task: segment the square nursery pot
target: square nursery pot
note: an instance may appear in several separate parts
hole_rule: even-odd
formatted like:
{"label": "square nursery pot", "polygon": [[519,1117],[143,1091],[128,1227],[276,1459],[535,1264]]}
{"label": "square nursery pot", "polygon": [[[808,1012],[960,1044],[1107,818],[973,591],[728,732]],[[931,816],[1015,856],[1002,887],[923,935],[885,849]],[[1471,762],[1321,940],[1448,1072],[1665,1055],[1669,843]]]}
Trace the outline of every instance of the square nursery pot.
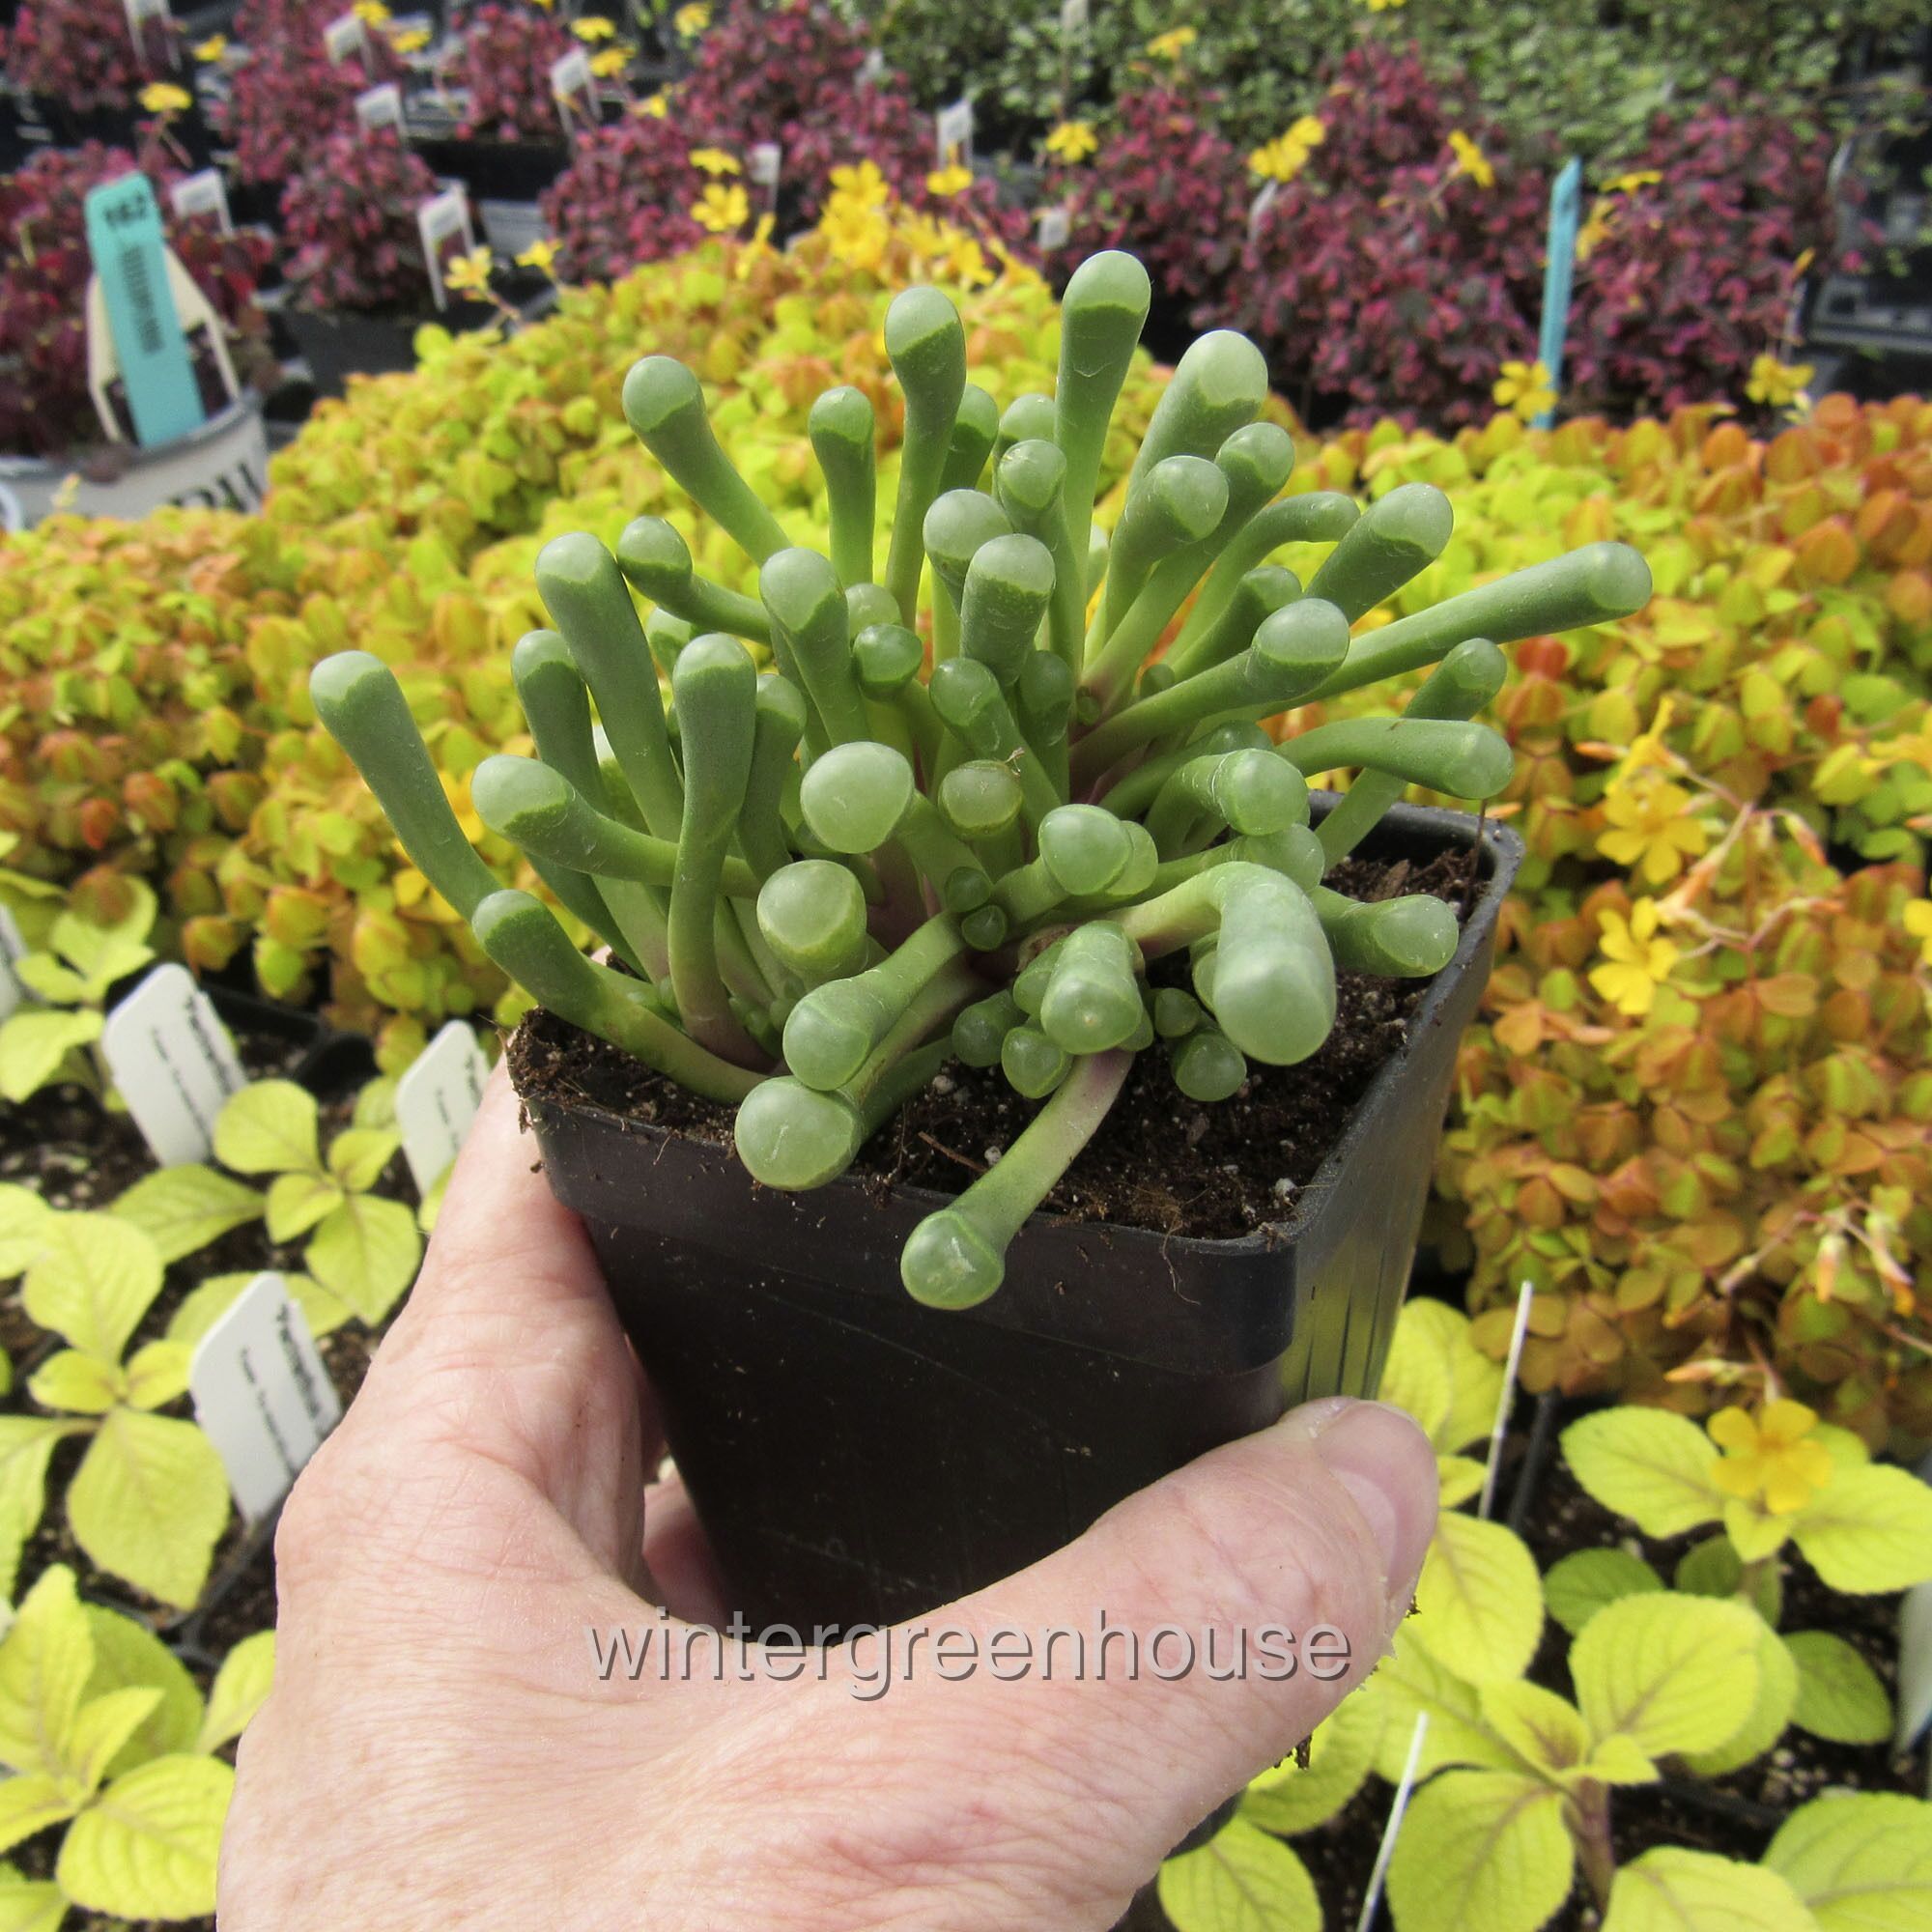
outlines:
{"label": "square nursery pot", "polygon": [[286,303],[278,312],[298,354],[308,364],[318,395],[341,397],[350,376],[411,372],[415,367],[414,335],[425,323],[436,322],[455,333],[487,326],[499,318],[488,302],[453,300],[445,310],[418,317],[312,310]]}
{"label": "square nursery pot", "polygon": [[[888,1624],[942,1605],[1064,1546],[1116,1502],[1213,1447],[1265,1426],[1289,1405],[1325,1394],[1374,1392],[1410,1271],[1461,1035],[1486,985],[1499,908],[1522,852],[1515,835],[1490,824],[1481,831],[1478,894],[1456,954],[1412,1009],[1406,1041],[1376,1074],[1287,1226],[1213,1241],[1036,1214],[1011,1247],[1004,1287],[968,1312],[934,1311],[911,1300],[900,1284],[897,1258],[906,1236],[944,1197],[848,1177],[809,1194],[756,1188],[729,1148],[536,1094],[523,1096],[554,1195],[585,1218],[618,1312],[652,1378],[674,1456],[734,1599],[753,1628]],[[1476,839],[1476,821],[1461,814],[1397,806],[1364,853],[1421,861]]]}

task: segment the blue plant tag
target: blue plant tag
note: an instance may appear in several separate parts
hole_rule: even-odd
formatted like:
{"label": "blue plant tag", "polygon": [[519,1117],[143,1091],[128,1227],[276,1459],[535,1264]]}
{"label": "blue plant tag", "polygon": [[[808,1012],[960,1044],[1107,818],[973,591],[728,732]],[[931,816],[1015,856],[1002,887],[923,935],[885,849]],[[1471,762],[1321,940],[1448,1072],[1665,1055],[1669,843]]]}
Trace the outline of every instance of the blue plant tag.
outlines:
{"label": "blue plant tag", "polygon": [[[1557,176],[1550,189],[1546,273],[1538,356],[1548,373],[1550,386],[1560,392],[1568,324],[1573,295],[1576,245],[1579,227],[1581,192],[1581,164],[1573,156]],[[1543,412],[1536,419],[1537,428],[1553,426],[1554,410]]]}
{"label": "blue plant tag", "polygon": [[90,254],[100,281],[110,329],[137,442],[146,447],[169,442],[194,430],[206,419],[188,349],[170,293],[161,221],[152,185],[144,174],[131,173],[89,190],[84,206]]}

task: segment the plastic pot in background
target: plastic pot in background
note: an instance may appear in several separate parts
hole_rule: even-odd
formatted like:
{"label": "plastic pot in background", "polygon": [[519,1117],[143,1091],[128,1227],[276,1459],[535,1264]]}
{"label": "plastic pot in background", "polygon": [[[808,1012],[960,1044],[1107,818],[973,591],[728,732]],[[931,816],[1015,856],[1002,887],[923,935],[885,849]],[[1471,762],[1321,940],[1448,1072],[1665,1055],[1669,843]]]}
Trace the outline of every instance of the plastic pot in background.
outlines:
{"label": "plastic pot in background", "polygon": [[446,310],[417,318],[303,309],[290,302],[279,313],[298,355],[308,363],[319,395],[342,396],[350,375],[406,372],[415,368],[414,336],[424,323],[435,322],[456,333],[487,326],[499,319],[496,310],[487,302],[452,300]]}
{"label": "plastic pot in background", "polygon": [[566,141],[510,141],[469,137],[416,139],[411,145],[438,178],[462,180],[473,204],[488,201],[535,203],[569,164],[570,150]]}
{"label": "plastic pot in background", "polygon": [[[1381,1066],[1287,1225],[1218,1242],[1036,1215],[1013,1245],[1003,1289],[975,1310],[942,1313],[914,1302],[901,1288],[897,1259],[906,1235],[943,1197],[850,1177],[803,1196],[755,1188],[731,1151],[530,1089],[513,1047],[512,1061],[554,1192],[586,1220],[618,1311],[651,1375],[674,1455],[735,1601],[753,1627],[886,1624],[926,1611],[1046,1555],[1129,1493],[1310,1397],[1375,1390],[1409,1273],[1460,1038],[1487,981],[1497,914],[1522,849],[1513,834],[1486,826],[1479,854],[1480,891],[1454,959],[1421,995],[1404,1046]],[[1447,847],[1470,847],[1476,822],[1460,814],[1396,808],[1365,853],[1426,862]]]}

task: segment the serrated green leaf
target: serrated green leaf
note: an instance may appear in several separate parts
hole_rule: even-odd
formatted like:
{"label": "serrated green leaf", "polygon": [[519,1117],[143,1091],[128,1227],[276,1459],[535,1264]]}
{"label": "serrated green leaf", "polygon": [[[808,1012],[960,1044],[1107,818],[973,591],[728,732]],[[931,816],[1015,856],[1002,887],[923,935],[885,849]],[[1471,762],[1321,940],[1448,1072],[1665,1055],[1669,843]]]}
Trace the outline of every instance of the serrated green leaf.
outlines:
{"label": "serrated green leaf", "polygon": [[340,1181],[329,1176],[294,1173],[279,1176],[271,1182],[267,1199],[267,1230],[270,1239],[278,1243],[294,1241],[317,1227],[346,1197]]}
{"label": "serrated green leaf", "polygon": [[83,1605],[94,1647],[95,1666],[86,1690],[90,1697],[122,1688],[148,1688],[158,1693],[156,1705],[107,1768],[108,1776],[116,1776],[150,1759],[192,1748],[202,1721],[204,1699],[191,1674],[160,1638],[136,1621],[97,1605]]}
{"label": "serrated green leaf", "polygon": [[1781,1637],[1761,1620],[1757,1656],[1759,1674],[1757,1694],[1747,1714],[1722,1744],[1713,1749],[1684,1752],[1684,1763],[1703,1777],[1722,1777],[1770,1750],[1790,1723],[1797,1700],[1799,1686],[1797,1666]]}
{"label": "serrated green leaf", "polygon": [[1161,1908],[1178,1932],[1322,1932],[1321,1908],[1312,1881],[1298,1857],[1286,1844],[1236,1817],[1202,1848],[1168,1860],[1160,1868],[1157,1889]]}
{"label": "serrated green leaf", "polygon": [[1806,1804],[1782,1825],[1765,1855],[1764,1864],[1787,1879],[1814,1916],[1821,1932],[1921,1932],[1932,1919],[1932,1804],[1896,1794],[1828,1795]]}
{"label": "serrated green leaf", "polygon": [[1906,1469],[1888,1465],[1841,1466],[1832,1479],[1791,1521],[1792,1534],[1804,1555],[1829,1588],[1853,1593],[1886,1593],[1902,1590],[1932,1577],[1932,1487]]}
{"label": "serrated green leaf", "polygon": [[1520,1676],[1535,1651],[1543,1622],[1542,1592],[1534,1560],[1522,1541],[1503,1525],[1455,1512],[1442,1516],[1416,1586],[1416,1612],[1407,1629],[1413,1639],[1470,1683],[1500,1683]]}
{"label": "serrated green leaf", "polygon": [[1815,1920],[1787,1880],[1774,1871],[1711,1854],[1668,1846],[1648,1851],[1618,1868],[1601,1932],[1814,1932]]}
{"label": "serrated green leaf", "polygon": [[194,1163],[161,1169],[138,1181],[117,1198],[110,1211],[143,1229],[153,1238],[164,1262],[171,1263],[203,1248],[234,1229],[261,1217],[265,1205],[264,1196],[257,1190],[205,1164]]}
{"label": "serrated green leaf", "polygon": [[1415,1420],[1440,1454],[1460,1445],[1448,1442],[1448,1426],[1453,1395],[1448,1364],[1423,1325],[1410,1320],[1409,1311],[1416,1303],[1406,1303],[1390,1346],[1378,1390],[1379,1399],[1400,1407]]}
{"label": "serrated green leaf", "polygon": [[33,1772],[0,1780],[0,1851],[8,1850],[41,1832],[72,1816],[76,1804],[63,1780],[44,1773]]}
{"label": "serrated green leaf", "polygon": [[273,1630],[260,1632],[241,1640],[225,1657],[212,1687],[196,1747],[211,1753],[241,1735],[268,1696],[272,1685],[275,1640]]}
{"label": "serrated green leaf", "polygon": [[347,1199],[320,1224],[304,1254],[309,1271],[322,1286],[336,1295],[368,1326],[379,1324],[412,1282],[421,1255],[421,1238],[410,1209],[398,1202],[360,1194]]}
{"label": "serrated green leaf", "polygon": [[159,1705],[161,1692],[153,1687],[125,1687],[95,1695],[82,1704],[72,1725],[68,1745],[66,1769],[79,1789],[89,1796],[99,1786],[112,1763]]}
{"label": "serrated green leaf", "polygon": [[69,1906],[58,1886],[49,1881],[29,1880],[10,1863],[0,1863],[0,1932],[58,1932]]}
{"label": "serrated green leaf", "polygon": [[[1424,1425],[1439,1454],[1449,1454],[1489,1436],[1494,1426],[1503,1385],[1503,1367],[1479,1350],[1472,1340],[1473,1327],[1467,1316],[1444,1301],[1419,1294],[1403,1305],[1390,1353],[1391,1363],[1413,1364],[1425,1358],[1437,1366],[1448,1399]],[[1401,1401],[1387,1395],[1387,1373],[1385,1369],[1382,1399]]]}
{"label": "serrated green leaf", "polygon": [[102,1026],[101,1014],[90,1010],[72,1011],[59,1009],[19,1011],[0,1025],[0,1097],[19,1105],[58,1077],[70,1054],[99,1039]]}
{"label": "serrated green leaf", "polygon": [[1570,1893],[1574,1862],[1573,1841],[1562,1817],[1562,1795],[1548,1784],[1515,1772],[1449,1771],[1423,1787],[1411,1801],[1388,1871],[1388,1896],[1399,1932],[1538,1932]]}
{"label": "serrated green leaf", "polygon": [[229,1489],[218,1454],[201,1431],[187,1421],[121,1408],[110,1414],[92,1440],[68,1491],[68,1517],[77,1542],[97,1566],[130,1582],[155,1599],[185,1609],[194,1606],[207,1578],[213,1548],[229,1519]]}
{"label": "serrated green leaf", "polygon": [[190,1358],[189,1352],[177,1342],[157,1339],[137,1350],[127,1364],[125,1400],[134,1408],[148,1410],[163,1407],[187,1391]]}
{"label": "serrated green leaf", "polygon": [[1738,1729],[1739,1714],[1754,1708],[1760,1687],[1759,1641],[1764,1626],[1754,1611],[1742,1604],[1646,1592],[1619,1600],[1597,1612],[1573,1645],[1569,1662],[1580,1708],[1595,1739],[1627,1734],[1648,1757],[1719,1747]]}
{"label": "serrated green leaf", "polygon": [[[1679,1562],[1673,1575],[1673,1586],[1681,1592],[1721,1598],[1738,1596],[1745,1582],[1745,1565],[1729,1536],[1719,1533],[1692,1547]],[[1776,1629],[1781,1617],[1782,1584],[1777,1565],[1766,1564],[1753,1577],[1752,1601],[1767,1623]]]}
{"label": "serrated green leaf", "polygon": [[54,1217],[54,1212],[36,1192],[14,1183],[0,1183],[0,1280],[10,1279],[23,1271],[32,1263],[41,1246],[43,1233]]}
{"label": "serrated green leaf", "polygon": [[1800,1728],[1832,1742],[1852,1746],[1878,1745],[1891,1737],[1893,1722],[1892,1701],[1882,1680],[1854,1645],[1832,1632],[1794,1632],[1784,1639],[1799,1675],[1793,1720]]}
{"label": "serrated green leaf", "polygon": [[0,1764],[18,1772],[57,1776],[66,1765],[73,1724],[95,1664],[89,1628],[77,1599],[74,1574],[64,1565],[53,1565],[41,1576],[24,1598],[0,1647]]}
{"label": "serrated green leaf", "polygon": [[1418,1717],[1427,1714],[1429,1721],[1417,1769],[1418,1777],[1454,1764],[1514,1771],[1516,1758],[1482,1721],[1478,1690],[1408,1639],[1408,1624],[1398,1634],[1396,1653],[1382,1662],[1365,1685],[1353,1694],[1377,1706],[1380,1715],[1376,1753],[1376,1772],[1391,1784],[1401,1779]]}
{"label": "serrated green leaf", "polygon": [[1487,1685],[1480,1688],[1480,1708],[1484,1721],[1492,1732],[1537,1771],[1560,1777],[1581,1766],[1590,1752],[1591,1739],[1580,1713],[1563,1697],[1533,1683],[1519,1680]]}
{"label": "serrated green leaf", "polygon": [[156,1759],[116,1779],[70,1828],[63,1842],[55,1877],[69,1897],[85,1909],[128,1918],[185,1918],[213,1913],[215,1896],[215,1869],[222,1824],[233,1789],[234,1772],[224,1761],[205,1756],[176,1755]]}
{"label": "serrated green leaf", "polygon": [[21,1550],[44,1513],[46,1473],[51,1453],[59,1441],[89,1427],[58,1418],[0,1416],[0,1603],[11,1599]]}
{"label": "serrated green leaf", "polygon": [[361,1193],[373,1187],[401,1146],[400,1135],[389,1130],[352,1127],[338,1134],[330,1144],[327,1158],[328,1170],[349,1191]]}
{"label": "serrated green leaf", "polygon": [[1576,1551],[1555,1563],[1542,1579],[1548,1612],[1573,1636],[1578,1634],[1598,1609],[1626,1596],[1663,1589],[1663,1580],[1645,1560],[1616,1548]]}
{"label": "serrated green leaf", "polygon": [[1565,1459],[1579,1484],[1601,1504],[1634,1522],[1647,1536],[1665,1537],[1684,1533],[1719,1518],[1723,1497],[1710,1476],[1719,1453],[1704,1432],[1683,1417],[1662,1409],[1616,1406],[1585,1416],[1566,1429],[1561,1442]]}
{"label": "serrated green leaf", "polygon": [[216,1120],[213,1140],[216,1159],[239,1174],[320,1172],[317,1103],[312,1095],[292,1081],[270,1080],[253,1083],[227,1099]]}
{"label": "serrated green leaf", "polygon": [[1238,1816],[1264,1831],[1286,1836],[1309,1830],[1335,1815],[1356,1795],[1373,1767],[1383,1719],[1383,1709],[1365,1697],[1349,1696],[1309,1739],[1309,1764],[1304,1770],[1292,1757],[1251,1782],[1242,1798]]}
{"label": "serrated green leaf", "polygon": [[22,1304],[35,1323],[61,1335],[74,1348],[104,1362],[118,1362],[129,1337],[161,1288],[163,1271],[158,1252],[146,1233],[107,1213],[62,1213],[46,1233],[41,1252],[27,1271],[21,1292]]}
{"label": "serrated green leaf", "polygon": [[123,1378],[119,1366],[74,1349],[59,1350],[47,1358],[29,1379],[28,1392],[42,1407],[60,1412],[84,1415],[103,1415],[122,1398]]}

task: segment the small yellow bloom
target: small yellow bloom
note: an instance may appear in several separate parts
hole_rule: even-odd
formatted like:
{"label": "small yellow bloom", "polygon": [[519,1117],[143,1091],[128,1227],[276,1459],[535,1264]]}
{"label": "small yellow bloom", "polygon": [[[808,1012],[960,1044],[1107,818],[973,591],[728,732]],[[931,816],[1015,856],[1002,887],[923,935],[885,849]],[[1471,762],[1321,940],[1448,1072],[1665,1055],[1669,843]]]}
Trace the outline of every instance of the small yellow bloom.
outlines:
{"label": "small yellow bloom", "polygon": [[974,178],[972,170],[962,165],[955,164],[927,173],[924,180],[928,192],[941,197],[952,197],[972,187]]}
{"label": "small yellow bloom", "polygon": [[1633,194],[1646,186],[1660,184],[1662,179],[1661,172],[1653,170],[1642,170],[1624,174],[1605,184],[1604,191],[1608,194]]}
{"label": "small yellow bloom", "polygon": [[206,63],[213,63],[221,60],[225,54],[229,43],[225,36],[217,33],[194,46],[192,50],[195,60]]}
{"label": "small yellow bloom", "polygon": [[1155,37],[1147,43],[1146,51],[1159,59],[1175,61],[1198,39],[1196,30],[1189,26],[1182,26]]}
{"label": "small yellow bloom", "polygon": [[668,112],[668,103],[667,94],[660,91],[634,105],[633,112],[639,117],[664,118]]}
{"label": "small yellow bloom", "polygon": [[891,192],[884,176],[873,161],[864,160],[855,165],[844,165],[832,169],[829,180],[835,195],[848,198],[867,210],[885,207]]}
{"label": "small yellow bloom", "polygon": [[1598,197],[1589,215],[1579,228],[1576,243],[1576,254],[1578,261],[1587,261],[1612,233],[1616,225],[1616,205],[1607,198]]}
{"label": "small yellow bloom", "polygon": [[1320,117],[1311,114],[1300,117],[1287,131],[1287,138],[1302,146],[1311,148],[1321,144],[1325,139],[1326,128]]}
{"label": "small yellow bloom", "polygon": [[1540,359],[1527,364],[1520,360],[1505,360],[1492,389],[1494,401],[1527,422],[1554,407],[1556,396],[1548,367]]}
{"label": "small yellow bloom", "polygon": [[1066,163],[1075,163],[1094,154],[1098,146],[1097,138],[1091,125],[1083,121],[1069,121],[1058,124],[1045,137],[1044,147],[1047,153]]}
{"label": "small yellow bloom", "polygon": [[156,82],[144,87],[138,97],[141,106],[150,113],[160,115],[185,111],[192,105],[192,99],[188,92],[180,86],[164,82]]}
{"label": "small yellow bloom", "polygon": [[1677,961],[1680,950],[1670,941],[1658,935],[1659,912],[1654,899],[1637,899],[1628,919],[1611,909],[1600,913],[1600,949],[1607,963],[1592,970],[1588,978],[1596,991],[1628,1017],[1641,1018],[1651,1010],[1658,987],[1667,979]]}
{"label": "small yellow bloom", "polygon": [[389,36],[390,44],[397,52],[405,55],[419,51],[430,43],[431,36],[429,30],[417,26],[400,30]]}
{"label": "small yellow bloom", "polygon": [[535,0],[535,3],[544,11],[548,12],[552,10],[554,4],[554,0]]}
{"label": "small yellow bloom", "polygon": [[487,246],[481,246],[451,260],[442,271],[445,288],[456,291],[481,291],[486,290],[495,265],[491,249]]}
{"label": "small yellow bloom", "polygon": [[615,33],[614,23],[607,17],[592,14],[571,22],[571,32],[582,42],[588,44],[611,39]]}
{"label": "small yellow bloom", "polygon": [[534,269],[548,275],[552,273],[556,252],[556,243],[546,238],[539,238],[514,257],[518,266]]}
{"label": "small yellow bloom", "polygon": [[629,64],[634,50],[627,46],[613,46],[597,52],[591,56],[588,64],[592,74],[602,78],[613,78],[621,74]]}
{"label": "small yellow bloom", "polygon": [[369,27],[380,28],[386,24],[390,18],[390,9],[380,0],[356,0],[352,9],[353,14]]}
{"label": "small yellow bloom", "polygon": [[1292,181],[1304,169],[1312,151],[1310,145],[1296,137],[1293,129],[1253,151],[1248,158],[1248,167],[1251,172],[1266,180],[1284,184]]}
{"label": "small yellow bloom", "polygon": [[1743,1406],[1731,1406],[1712,1415],[1706,1426],[1710,1437],[1724,1452],[1712,1470],[1712,1481],[1728,1495],[1760,1503],[1771,1516],[1791,1516],[1804,1509],[1832,1480],[1835,1465],[1829,1447],[1810,1435],[1818,1421],[1816,1413],[1803,1403],[1781,1398],[1765,1404],[1755,1415]]}
{"label": "small yellow bloom", "polygon": [[705,190],[691,212],[696,221],[712,233],[724,234],[742,227],[750,215],[750,201],[745,189],[738,185],[724,185],[713,182]]}
{"label": "small yellow bloom", "polygon": [[1710,843],[1710,829],[1695,812],[1692,795],[1653,768],[1640,767],[1615,780],[1604,797],[1605,815],[1611,829],[1599,835],[1598,851],[1614,863],[1636,870],[1645,885],[1660,886],[1676,877],[1687,862],[1701,856]]}
{"label": "small yellow bloom", "polygon": [[691,165],[707,175],[716,176],[735,176],[742,173],[742,167],[737,157],[725,151],[715,148],[701,148],[691,152],[689,158]]}
{"label": "small yellow bloom", "polygon": [[691,39],[703,32],[710,22],[710,8],[700,0],[692,0],[692,4],[681,5],[672,17],[674,29],[682,38]]}
{"label": "small yellow bloom", "polygon": [[1932,969],[1932,899],[1918,899],[1908,903],[1903,912],[1903,926],[1907,933],[1920,942],[1920,964]]}
{"label": "small yellow bloom", "polygon": [[1406,4],[1406,0],[1363,0],[1369,11],[1376,13],[1399,9]]}
{"label": "small yellow bloom", "polygon": [[1774,408],[1781,408],[1800,401],[1814,373],[1814,365],[1784,365],[1774,355],[1766,354],[1754,357],[1747,386],[1747,395],[1751,401]]}
{"label": "small yellow bloom", "polygon": [[1495,186],[1494,167],[1477,144],[1462,129],[1450,131],[1448,139],[1457,160],[1457,172],[1468,175],[1481,188],[1488,189]]}

